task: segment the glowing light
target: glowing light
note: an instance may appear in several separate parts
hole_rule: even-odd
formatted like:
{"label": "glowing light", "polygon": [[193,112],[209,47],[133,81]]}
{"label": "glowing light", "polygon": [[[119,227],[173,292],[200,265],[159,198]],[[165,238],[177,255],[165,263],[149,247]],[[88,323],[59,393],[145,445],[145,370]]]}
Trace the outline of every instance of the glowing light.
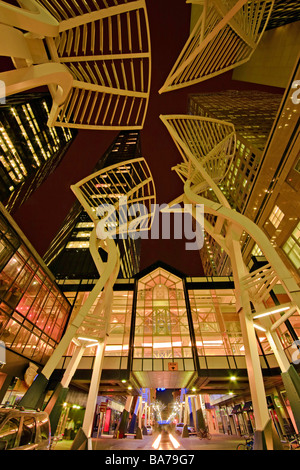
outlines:
{"label": "glowing light", "polygon": [[161,438],[161,434],[159,434],[159,435],[156,439],[152,445],[152,447],[156,450],[158,449],[160,444]]}
{"label": "glowing light", "polygon": [[255,314],[254,313],[253,319],[255,319],[266,316],[277,313],[282,312],[288,310],[293,306],[290,305],[284,305],[286,306],[282,306],[275,309],[266,310],[266,311],[261,313]]}
{"label": "glowing light", "polygon": [[266,329],[262,327],[261,326],[254,323],[253,324],[254,328],[255,328],[261,331],[266,332]]}
{"label": "glowing light", "polygon": [[172,434],[169,434],[169,439],[170,437],[171,442],[175,449],[179,448],[180,446],[180,444],[175,438]]}

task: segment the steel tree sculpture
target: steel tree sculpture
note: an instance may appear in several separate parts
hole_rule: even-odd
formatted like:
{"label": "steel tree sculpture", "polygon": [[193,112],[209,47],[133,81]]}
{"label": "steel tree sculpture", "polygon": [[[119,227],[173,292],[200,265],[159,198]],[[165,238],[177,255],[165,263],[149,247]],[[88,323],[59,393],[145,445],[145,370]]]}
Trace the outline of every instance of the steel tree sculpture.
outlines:
{"label": "steel tree sculpture", "polygon": [[[96,346],[96,354],[83,425],[73,444],[74,449],[85,445],[91,436],[92,426],[102,369],[102,365],[107,338],[109,334],[113,292],[113,287],[119,273],[120,259],[115,237],[125,233],[130,237],[134,222],[134,233],[150,229],[153,220],[155,207],[156,195],[152,175],[144,158],[136,158],[107,167],[89,176],[71,187],[73,191],[94,224],[94,228],[91,234],[89,244],[90,251],[99,274],[99,278],[87,299],[73,319],[71,320],[65,333],[57,347],[38,377],[23,398],[21,404],[27,406],[37,406],[41,393],[45,388],[50,377],[64,354],[72,342],[77,346],[60,384],[51,402],[47,405],[46,410],[51,414],[57,414],[53,407],[61,404],[84,351],[86,347]],[[132,205],[137,205],[141,215],[134,220],[127,216]],[[107,260],[103,261],[99,251],[101,247],[107,254]],[[104,215],[109,211],[109,216]]]}
{"label": "steel tree sculpture", "polygon": [[113,6],[109,6],[106,0],[95,1],[75,0],[24,0],[20,8],[0,1],[0,31],[1,55],[10,56],[16,69],[0,73],[0,79],[5,83],[7,96],[43,85],[48,86],[53,102],[48,122],[48,126],[62,126],[83,129],[142,129],[148,105],[151,75],[151,53],[149,27],[145,0],[115,0]]}
{"label": "steel tree sculpture", "polygon": [[187,3],[203,5],[202,12],[191,33],[184,47],[159,93],[161,93],[189,86],[217,76],[249,61],[259,42],[264,32],[274,5],[274,0],[191,0]]}
{"label": "steel tree sculpture", "polygon": [[[235,150],[234,128],[231,124],[217,120],[194,116],[173,115],[161,117],[183,158],[183,163],[177,165],[174,169],[184,182],[184,193],[169,204],[168,210],[172,210],[173,204],[184,203],[192,205],[193,216],[197,217],[196,204],[203,204],[205,216],[204,228],[226,252],[230,258],[234,280],[237,305],[245,347],[245,354],[251,394],[256,422],[255,447],[272,449],[280,446],[273,431],[265,396],[264,386],[254,328],[263,328],[283,374],[289,373],[291,368],[275,330],[300,307],[300,290],[295,280],[262,230],[253,222],[245,216],[232,209],[219,186],[231,163]],[[241,250],[240,238],[244,231],[255,240],[269,263],[265,266],[250,274],[244,263]],[[288,303],[272,309],[267,309],[264,304],[273,286],[278,283],[279,282],[290,300]],[[285,314],[275,323],[271,323],[270,316],[284,310]]]}

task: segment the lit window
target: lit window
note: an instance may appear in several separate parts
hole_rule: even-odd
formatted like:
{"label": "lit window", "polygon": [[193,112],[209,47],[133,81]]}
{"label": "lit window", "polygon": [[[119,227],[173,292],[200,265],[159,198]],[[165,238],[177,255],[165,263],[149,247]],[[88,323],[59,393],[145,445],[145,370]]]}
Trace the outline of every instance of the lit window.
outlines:
{"label": "lit window", "polygon": [[89,242],[87,241],[72,241],[67,244],[66,248],[78,249],[83,248],[88,248],[89,246]]}
{"label": "lit window", "polygon": [[89,238],[91,234],[90,232],[86,231],[80,231],[82,232],[78,232],[76,235],[76,238]]}
{"label": "lit window", "polygon": [[284,214],[280,209],[279,207],[275,205],[275,206],[269,218],[269,219],[276,229],[277,228],[278,228],[284,216]]}
{"label": "lit window", "polygon": [[80,222],[75,226],[78,228],[92,228],[94,227],[94,223],[92,222]]}
{"label": "lit window", "polygon": [[297,226],[291,235],[283,246],[283,250],[287,255],[296,268],[299,269],[300,267],[300,221]]}
{"label": "lit window", "polygon": [[256,243],[251,253],[254,256],[261,256],[262,254],[262,252],[257,244]]}
{"label": "lit window", "polygon": [[300,158],[299,158],[294,168],[296,171],[300,173]]}

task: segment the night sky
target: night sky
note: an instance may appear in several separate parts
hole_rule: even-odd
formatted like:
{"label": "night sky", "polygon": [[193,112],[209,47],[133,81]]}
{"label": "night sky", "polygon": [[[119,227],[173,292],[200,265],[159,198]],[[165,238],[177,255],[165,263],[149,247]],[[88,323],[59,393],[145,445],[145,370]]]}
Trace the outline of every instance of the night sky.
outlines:
{"label": "night sky", "polygon": [[[147,4],[150,27],[152,55],[152,75],[150,100],[144,128],[141,132],[142,156],[147,160],[155,180],[157,195],[157,204],[168,203],[183,192],[182,182],[170,168],[181,161],[180,155],[166,129],[159,118],[160,114],[187,113],[188,94],[229,89],[267,89],[266,87],[250,86],[246,83],[231,81],[231,72],[193,86],[159,95],[158,91],[163,84],[189,35],[190,5],[181,0],[148,0]],[[38,252],[42,257],[76,199],[69,187],[90,174],[98,160],[118,134],[118,131],[94,131],[80,131],[75,141],[59,166],[55,171],[14,215],[15,220]],[[143,240],[142,249],[141,270],[159,260],[168,264],[188,275],[203,275],[199,254],[194,251],[185,251],[184,246],[185,240]]]}

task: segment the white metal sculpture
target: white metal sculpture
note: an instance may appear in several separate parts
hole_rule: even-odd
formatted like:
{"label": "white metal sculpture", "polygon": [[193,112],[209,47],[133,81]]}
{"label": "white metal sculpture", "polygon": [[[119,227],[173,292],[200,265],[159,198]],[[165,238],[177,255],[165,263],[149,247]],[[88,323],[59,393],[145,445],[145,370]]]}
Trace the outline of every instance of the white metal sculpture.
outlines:
{"label": "white metal sculpture", "polygon": [[250,60],[264,32],[273,8],[274,0],[192,0],[188,3],[203,5],[202,12],[191,33],[184,47],[159,93],[161,93],[174,90],[198,83],[226,72]]}
{"label": "white metal sculpture", "polygon": [[[134,204],[142,205],[146,208],[145,215],[139,218],[140,223],[135,224],[135,232],[151,229],[155,209],[156,195],[152,176],[149,168],[144,158],[136,158],[107,167],[93,174],[71,187],[76,196],[91,219],[94,223],[94,228],[91,234],[89,245],[90,251],[100,276],[85,302],[73,319],[72,318],[63,337],[41,372],[44,379],[48,381],[71,342],[75,343],[77,348],[64,374],[61,384],[64,389],[68,386],[77,368],[86,347],[97,346],[96,354],[82,430],[79,439],[88,440],[89,445],[92,430],[92,426],[102,369],[102,365],[107,338],[109,334],[113,292],[113,287],[119,273],[120,259],[114,235],[119,235],[131,230],[132,217],[125,218],[125,213],[130,212],[130,207]],[[110,228],[112,223],[110,217],[106,218],[105,214],[108,208],[116,213],[114,219],[114,231],[109,230],[105,233],[101,231],[103,238],[99,238],[98,224],[105,219],[105,224]],[[107,261],[103,261],[99,252],[100,247],[107,252]]]}
{"label": "white metal sculpture", "polygon": [[[282,372],[286,372],[290,365],[276,332],[276,328],[300,307],[300,290],[295,280],[262,230],[253,222],[245,216],[232,209],[218,185],[222,178],[222,172],[226,169],[232,158],[232,141],[228,148],[224,147],[224,135],[215,132],[215,141],[211,141],[211,135],[207,132],[202,132],[205,127],[198,124],[207,118],[178,115],[161,117],[191,171],[187,172],[184,179],[184,193],[174,201],[169,204],[168,210],[172,210],[172,206],[180,202],[192,204],[193,208],[198,204],[203,204],[205,214],[212,215],[215,219],[214,225],[205,218],[204,229],[217,241],[230,257],[234,279],[237,307],[239,314],[245,348],[245,353],[252,401],[255,415],[257,435],[256,445],[258,449],[262,444],[262,434],[266,440],[268,449],[272,449],[275,445],[265,396],[264,386],[255,334],[255,327],[263,327]],[[255,272],[249,272],[243,261],[240,240],[243,231],[247,232],[256,242],[269,263]],[[264,302],[275,283],[280,283],[290,300],[286,305],[271,309],[266,309]],[[214,157],[221,147],[224,162],[216,174],[214,168]],[[287,312],[278,322],[272,324],[269,316],[279,311]],[[207,147],[209,151],[207,155],[203,154],[198,150]],[[229,124],[218,122],[222,129],[226,129]],[[215,154],[209,148],[215,144]],[[211,119],[207,119],[207,126],[211,123]],[[193,209],[193,216],[196,217],[196,211]],[[180,165],[174,168],[178,172]],[[189,132],[193,126],[194,132]],[[193,120],[195,125],[190,126]],[[207,196],[212,193],[212,197]]]}
{"label": "white metal sculpture", "polygon": [[151,52],[149,28],[145,0],[115,0],[112,7],[106,0],[88,2],[84,0],[22,0],[20,9],[0,0],[0,51],[2,55],[11,57],[16,69],[1,73],[0,78],[6,83],[6,96],[43,85],[48,86],[53,99],[53,104],[48,122],[49,126],[59,126],[94,129],[142,129],[148,104],[151,74]]}

